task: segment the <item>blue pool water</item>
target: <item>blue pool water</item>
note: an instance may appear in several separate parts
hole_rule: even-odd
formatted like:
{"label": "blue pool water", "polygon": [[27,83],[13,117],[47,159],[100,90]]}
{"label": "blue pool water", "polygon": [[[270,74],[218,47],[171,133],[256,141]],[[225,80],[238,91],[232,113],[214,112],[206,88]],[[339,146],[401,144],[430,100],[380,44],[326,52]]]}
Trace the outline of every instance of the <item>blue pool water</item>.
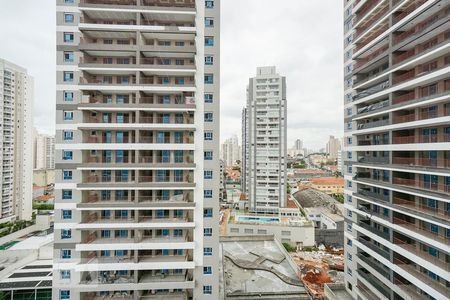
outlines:
{"label": "blue pool water", "polygon": [[246,221],[263,222],[269,222],[267,223],[279,222],[279,220],[278,218],[262,217],[238,217],[238,220],[241,221]]}

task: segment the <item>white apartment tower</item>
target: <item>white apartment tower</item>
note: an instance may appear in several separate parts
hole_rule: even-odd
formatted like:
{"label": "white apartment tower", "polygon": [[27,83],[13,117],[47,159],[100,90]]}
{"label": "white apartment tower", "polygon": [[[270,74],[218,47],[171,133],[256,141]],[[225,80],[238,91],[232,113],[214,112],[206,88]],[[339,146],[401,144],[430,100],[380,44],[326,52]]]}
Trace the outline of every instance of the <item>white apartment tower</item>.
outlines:
{"label": "white apartment tower", "polygon": [[328,154],[330,159],[337,159],[338,157],[338,153],[341,149],[341,143],[340,139],[333,137],[335,136],[331,136],[330,135],[329,140],[326,145],[326,151]]}
{"label": "white apartment tower", "polygon": [[0,212],[0,223],[6,222],[17,219],[27,220],[31,220],[32,214],[32,179],[33,157],[33,111],[34,81],[24,68],[23,68],[0,58],[0,109],[1,113],[0,124],[0,140],[3,146],[0,149],[0,175],[2,186],[2,190],[0,196],[1,201]]}
{"label": "white apartment tower", "polygon": [[244,118],[246,118],[245,124],[246,140],[246,161],[245,166],[246,188],[248,195],[250,209],[258,212],[277,213],[279,208],[286,206],[286,195],[287,141],[287,125],[286,78],[277,74],[275,67],[259,67],[257,71],[257,77],[250,78],[247,90],[247,104]]}
{"label": "white apartment tower", "polygon": [[241,155],[241,191],[247,195],[248,191],[247,190],[247,171],[248,171],[247,167],[248,159],[248,137],[247,139],[248,130],[247,109],[245,106],[242,110],[241,136],[242,140]]}
{"label": "white apartment tower", "polygon": [[295,150],[303,150],[303,141],[301,139],[297,139],[295,142],[294,147]]}
{"label": "white apartment tower", "polygon": [[218,299],[219,195],[220,170],[219,166],[220,0],[57,0],[57,62],[55,232],[53,299],[89,300],[110,298],[131,299]]}
{"label": "white apartment tower", "polygon": [[221,154],[222,152],[222,159],[225,163],[225,165],[230,167],[234,165],[236,161],[241,159],[240,156],[240,149],[237,136],[233,134],[233,136],[227,139],[222,145]]}
{"label": "white apartment tower", "polygon": [[434,299],[441,300],[450,300],[450,76],[450,0],[354,0],[344,0],[345,88],[344,102],[345,108],[345,141],[344,164],[346,221],[345,234],[345,277],[347,290],[357,299],[422,300]]}
{"label": "white apartment tower", "polygon": [[53,135],[40,134],[37,130],[34,130],[34,158],[33,169],[54,169],[55,167],[54,155],[55,149],[55,136]]}

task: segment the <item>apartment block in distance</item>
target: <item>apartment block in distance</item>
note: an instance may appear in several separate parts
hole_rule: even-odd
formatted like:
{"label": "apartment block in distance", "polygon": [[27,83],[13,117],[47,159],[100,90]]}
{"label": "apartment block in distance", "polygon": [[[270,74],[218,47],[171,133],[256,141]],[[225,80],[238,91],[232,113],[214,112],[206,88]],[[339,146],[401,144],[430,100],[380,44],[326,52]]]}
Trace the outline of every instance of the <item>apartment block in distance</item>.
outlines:
{"label": "apartment block in distance", "polygon": [[53,299],[89,300],[111,298],[130,299],[218,299],[218,266],[219,168],[220,0],[57,0],[57,62],[55,232]]}
{"label": "apartment block in distance", "polygon": [[275,67],[259,67],[257,71],[257,76],[250,79],[247,91],[247,105],[243,115],[243,121],[245,141],[244,151],[245,159],[245,175],[246,187],[250,210],[258,212],[272,213],[277,214],[280,208],[286,207],[287,189],[286,185],[287,151],[287,139],[286,135],[287,129],[286,78],[278,74]]}
{"label": "apartment block in distance", "polygon": [[6,60],[0,59],[0,110],[1,114],[0,121],[0,139],[2,146],[0,149],[0,176],[2,184],[0,198],[1,202],[0,211],[0,223],[11,221],[18,219],[25,220],[31,220],[32,214],[32,180],[33,158],[33,111],[34,81],[33,77],[29,75],[25,69]]}
{"label": "apartment block in distance", "polygon": [[34,133],[34,158],[33,169],[54,169],[55,165],[54,159],[55,145],[55,135],[50,135],[39,133],[35,128]]}
{"label": "apartment block in distance", "polygon": [[344,164],[346,223],[345,230],[346,288],[357,299],[404,299],[408,300],[425,299],[450,299],[450,77],[450,0],[411,1],[397,0],[361,0],[351,1],[345,0],[344,4],[345,114],[345,139]]}

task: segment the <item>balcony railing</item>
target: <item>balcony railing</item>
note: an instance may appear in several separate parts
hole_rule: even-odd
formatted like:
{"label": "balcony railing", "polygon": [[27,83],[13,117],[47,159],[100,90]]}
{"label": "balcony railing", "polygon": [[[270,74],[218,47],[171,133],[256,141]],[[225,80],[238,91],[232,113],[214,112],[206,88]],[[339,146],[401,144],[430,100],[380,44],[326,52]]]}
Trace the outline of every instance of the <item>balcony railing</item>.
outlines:
{"label": "balcony railing", "polygon": [[410,166],[422,167],[443,168],[449,168],[450,166],[450,159],[442,159],[424,158],[404,157],[393,157],[393,164],[403,165]]}
{"label": "balcony railing", "polygon": [[360,253],[360,254],[357,255],[359,259],[360,259],[368,265],[374,269],[383,276],[387,279],[391,278],[390,277],[389,271],[383,268],[382,269],[382,264],[376,262],[371,259],[371,258],[364,255]]}
{"label": "balcony railing", "polygon": [[399,258],[394,258],[394,264],[395,264],[406,272],[407,272],[412,275],[417,279],[434,289],[443,295],[450,297],[450,292],[448,288],[444,285],[439,283],[438,281],[434,280],[425,274],[421,272],[410,262],[403,260]]}
{"label": "balcony railing", "polygon": [[136,0],[80,0],[80,4],[92,4],[111,5],[135,5],[137,4]]}
{"label": "balcony railing", "polygon": [[390,124],[390,120],[388,119],[382,119],[384,120],[372,121],[374,122],[361,123],[357,125],[357,130],[360,130],[373,128],[378,127],[385,126]]}
{"label": "balcony railing", "polygon": [[370,191],[360,189],[359,191],[358,189],[358,193],[364,196],[379,200],[385,201],[385,202],[389,201],[389,195],[385,195],[383,194],[377,193]]}
{"label": "balcony railing", "polygon": [[431,255],[427,252],[419,250],[415,244],[408,243],[400,239],[396,238],[394,238],[394,244],[415,255],[433,264],[438,267],[447,271],[450,271],[450,264],[445,261],[445,258],[441,259],[437,257]]}
{"label": "balcony railing", "polygon": [[385,232],[367,224],[363,222],[359,222],[358,225],[363,228],[387,240],[389,240],[390,236],[391,235],[387,232]]}
{"label": "balcony railing", "polygon": [[393,24],[395,24],[399,22],[400,20],[404,18],[415,10],[427,1],[425,0],[418,0],[411,2],[404,8],[403,12],[393,17]]}
{"label": "balcony railing", "polygon": [[195,0],[173,1],[175,0],[166,1],[156,0],[142,0],[142,5],[147,6],[152,6],[171,7],[180,7],[191,8],[195,8]]}
{"label": "balcony railing", "polygon": [[122,158],[115,158],[96,156],[89,156],[91,157],[87,157],[84,161],[84,163],[93,163],[112,164],[124,164],[133,163],[133,159],[131,157],[125,156]]}
{"label": "balcony railing", "polygon": [[183,156],[177,156],[173,158],[160,156],[140,156],[139,158],[139,162],[142,163],[154,163],[163,164],[184,163],[193,163],[193,157],[190,155],[187,155]]}
{"label": "balcony railing", "polygon": [[[450,13],[450,5],[447,5],[434,14],[429,17],[412,28],[396,36],[393,40],[393,44],[395,45],[403,41],[408,38],[416,35],[423,32],[434,24],[441,20],[445,19]],[[427,1],[421,0],[415,5],[421,5]]]}
{"label": "balcony railing", "polygon": [[415,121],[416,120],[416,116],[415,113],[411,113],[413,114],[402,115],[398,115],[393,117],[393,124],[397,124],[402,123]]}
{"label": "balcony railing", "polygon": [[441,192],[450,193],[450,186],[445,184],[441,184],[432,182],[427,182],[419,180],[402,178],[393,178],[393,184],[403,185],[406,186],[421,189],[433,191],[437,191]]}
{"label": "balcony railing", "polygon": [[401,136],[393,137],[393,144],[404,144],[425,143],[441,143],[450,142],[450,134],[439,134],[435,135],[431,135]]}
{"label": "balcony railing", "polygon": [[432,232],[424,229],[418,225],[405,220],[395,217],[393,219],[394,224],[398,225],[404,228],[426,237],[434,240],[447,245],[450,245],[450,240],[444,236]]}

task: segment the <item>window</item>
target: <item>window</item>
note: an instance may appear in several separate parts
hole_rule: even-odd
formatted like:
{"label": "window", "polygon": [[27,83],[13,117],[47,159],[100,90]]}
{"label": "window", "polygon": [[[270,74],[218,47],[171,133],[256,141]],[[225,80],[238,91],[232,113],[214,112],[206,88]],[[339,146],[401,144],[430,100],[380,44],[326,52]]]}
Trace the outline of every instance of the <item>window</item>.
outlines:
{"label": "window", "polygon": [[352,247],[352,240],[351,239],[347,239],[347,245],[351,247]]}
{"label": "window", "polygon": [[64,121],[69,121],[73,120],[73,111],[64,111],[63,113],[63,117]]}
{"label": "window", "polygon": [[204,190],[204,198],[210,199],[210,197],[211,199],[213,195],[213,191],[208,189],[209,190]]}
{"label": "window", "polygon": [[70,210],[62,210],[62,219],[69,220],[67,219],[72,219],[72,211]]}
{"label": "window", "polygon": [[205,84],[213,84],[214,82],[213,74],[205,74],[204,78]]}
{"label": "window", "polygon": [[204,136],[204,140],[212,141],[213,139],[213,132],[209,131],[205,131]]}
{"label": "window", "polygon": [[72,175],[73,175],[71,170],[63,170],[63,180],[72,180]]}
{"label": "window", "polygon": [[74,41],[74,34],[72,33],[65,32],[64,35],[64,42],[67,43],[73,43]]}
{"label": "window", "polygon": [[207,122],[213,122],[213,113],[211,112],[206,112],[204,115],[204,121]]}
{"label": "window", "polygon": [[64,259],[70,259],[71,257],[71,250],[69,249],[62,249],[61,252],[61,258]]}
{"label": "window", "polygon": [[254,230],[253,232],[253,229],[245,228],[244,231],[245,234],[253,234]]}
{"label": "window", "polygon": [[213,103],[213,94],[211,94],[207,93],[209,94],[204,94],[204,102],[207,103]]}
{"label": "window", "polygon": [[72,160],[73,158],[73,152],[71,151],[63,150],[63,158],[61,159],[66,160]]}
{"label": "window", "polygon": [[213,252],[211,247],[205,247],[204,250],[204,256],[212,256],[213,253],[211,252]]}
{"label": "window", "polygon": [[352,223],[348,223],[347,226],[347,231],[351,233],[352,231]]}
{"label": "window", "polygon": [[209,47],[214,46],[214,37],[205,37],[205,46]]}
{"label": "window", "polygon": [[257,232],[259,234],[267,234],[267,230],[263,229],[258,229]]}
{"label": "window", "polygon": [[64,94],[64,101],[73,101],[73,96],[74,96],[73,92],[69,92],[65,91]]}
{"label": "window", "polygon": [[205,3],[205,7],[208,8],[213,8],[214,6],[214,0],[206,0]]}
{"label": "window", "polygon": [[72,190],[62,190],[62,199],[65,200],[71,200],[72,198]]}
{"label": "window", "polygon": [[205,218],[209,218],[213,216],[213,209],[211,208],[205,208],[204,211],[204,216]]}
{"label": "window", "polygon": [[203,287],[203,294],[211,295],[212,293],[212,286],[210,285],[206,285],[204,286]]}
{"label": "window", "polygon": [[73,23],[74,21],[74,16],[73,14],[65,13],[64,16],[64,22],[67,23]]}
{"label": "window", "polygon": [[61,270],[60,273],[60,278],[63,279],[70,279],[71,275],[70,270]]}
{"label": "window", "polygon": [[66,141],[73,140],[73,132],[71,131],[63,131],[63,139]]}
{"label": "window", "polygon": [[73,4],[74,2],[74,0],[64,0],[64,3],[69,4]]}
{"label": "window", "polygon": [[347,152],[347,157],[348,159],[352,159],[352,152]]}
{"label": "window", "polygon": [[69,62],[67,63],[74,62],[74,53],[72,52],[64,52],[64,62]]}
{"label": "window", "polygon": [[212,235],[212,228],[204,228],[204,236],[209,237],[213,236]]}
{"label": "window", "polygon": [[211,170],[205,170],[204,173],[204,179],[212,179],[213,177],[213,171]]}
{"label": "window", "polygon": [[348,275],[352,276],[352,270],[349,268],[347,268],[347,271]]}
{"label": "window", "polygon": [[347,215],[350,219],[352,216],[352,211],[351,210],[347,210]]}
{"label": "window", "polygon": [[212,273],[212,267],[210,266],[204,266],[203,269],[203,274],[206,275],[211,275]]}
{"label": "window", "polygon": [[206,17],[205,20],[205,27],[214,27],[214,19],[209,17]]}
{"label": "window", "polygon": [[204,154],[204,160],[213,160],[213,152],[211,151],[205,151]]}
{"label": "window", "polygon": [[352,188],[352,181],[347,181],[347,186],[348,188]]}
{"label": "window", "polygon": [[70,290],[60,290],[60,300],[63,300],[70,299]]}
{"label": "window", "polygon": [[62,229],[61,232],[61,239],[70,239],[71,237],[71,229]]}
{"label": "window", "polygon": [[64,76],[63,78],[64,82],[73,82],[74,76],[73,72],[63,72],[63,76]]}
{"label": "window", "polygon": [[347,144],[350,145],[352,144],[352,137],[348,137],[347,140]]}
{"label": "window", "polygon": [[205,56],[205,65],[213,65],[214,61],[213,56]]}
{"label": "window", "polygon": [[347,196],[347,202],[352,203],[352,196],[348,195]]}

